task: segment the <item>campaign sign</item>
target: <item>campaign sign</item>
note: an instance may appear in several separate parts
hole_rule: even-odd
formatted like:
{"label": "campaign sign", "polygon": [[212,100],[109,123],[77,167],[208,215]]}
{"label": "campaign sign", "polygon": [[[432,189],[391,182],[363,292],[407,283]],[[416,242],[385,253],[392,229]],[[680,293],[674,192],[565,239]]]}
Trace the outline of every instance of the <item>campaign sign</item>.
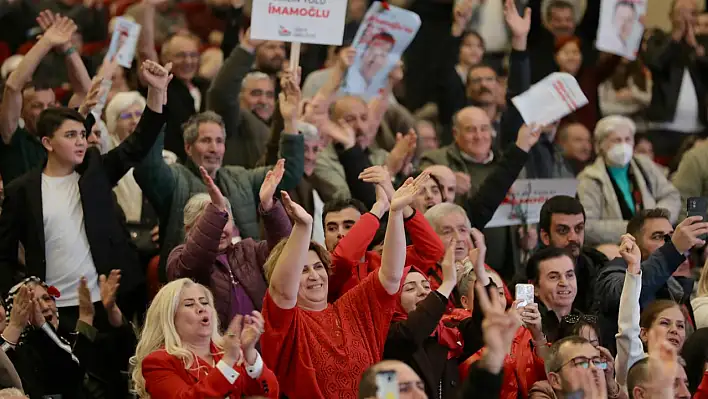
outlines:
{"label": "campaign sign", "polygon": [[577,189],[577,179],[520,179],[515,182],[502,203],[497,209],[489,223],[485,227],[487,228],[520,225],[525,225],[538,223],[540,219],[540,212],[543,205],[548,199],[558,195],[562,195],[575,196]]}
{"label": "campaign sign", "polygon": [[347,5],[347,1],[337,0],[258,0],[253,1],[251,21],[251,37],[255,39],[330,45],[341,45],[342,43]]}

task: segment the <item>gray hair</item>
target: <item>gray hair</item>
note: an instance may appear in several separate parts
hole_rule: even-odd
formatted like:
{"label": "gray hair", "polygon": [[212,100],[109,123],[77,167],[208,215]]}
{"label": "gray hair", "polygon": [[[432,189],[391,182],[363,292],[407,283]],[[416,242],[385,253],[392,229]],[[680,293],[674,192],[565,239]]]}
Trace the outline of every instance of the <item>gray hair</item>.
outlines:
{"label": "gray hair", "polygon": [[595,141],[596,151],[604,140],[604,139],[617,130],[621,128],[628,128],[632,136],[634,136],[636,132],[636,125],[630,118],[619,115],[612,115],[603,118],[597,123],[593,134]]}
{"label": "gray hair", "polygon": [[320,140],[319,130],[315,125],[302,121],[296,121],[296,129],[302,134],[305,141],[316,141]]}
{"label": "gray hair", "polygon": [[458,277],[457,284],[457,288],[459,295],[466,296],[469,291],[470,285],[476,283],[476,274],[473,267],[466,266],[463,270]]}
{"label": "gray hair", "polygon": [[0,390],[0,399],[20,399],[27,398],[27,396],[20,390],[16,388],[8,388]]}
{"label": "gray hair", "polygon": [[[185,205],[184,212],[184,223],[185,229],[193,226],[209,204],[212,203],[210,195],[206,193],[200,193],[192,196]],[[230,202],[225,197],[227,210],[230,216],[232,213]]]}
{"label": "gray hair", "polygon": [[433,228],[434,230],[438,231],[439,220],[443,217],[451,213],[458,213],[464,216],[465,220],[465,225],[469,228],[471,228],[471,224],[464,209],[460,206],[456,204],[443,202],[432,207],[426,211],[424,215],[426,219]]}
{"label": "gray hair", "polygon": [[193,144],[197,139],[199,135],[199,126],[203,123],[215,123],[219,125],[224,133],[225,137],[225,124],[222,117],[218,114],[212,111],[208,111],[200,113],[194,115],[186,122],[182,125],[184,142],[186,144]]}
{"label": "gray hair", "polygon": [[242,80],[241,85],[241,90],[247,86],[247,84],[253,81],[267,80],[271,82],[273,82],[271,77],[267,74],[257,71],[256,71],[248,73]]}

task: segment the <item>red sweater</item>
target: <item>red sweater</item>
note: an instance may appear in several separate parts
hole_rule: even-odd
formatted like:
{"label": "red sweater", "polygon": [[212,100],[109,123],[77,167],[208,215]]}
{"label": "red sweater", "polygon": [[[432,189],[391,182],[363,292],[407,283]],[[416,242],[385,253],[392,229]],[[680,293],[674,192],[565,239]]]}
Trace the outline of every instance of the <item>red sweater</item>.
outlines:
{"label": "red sweater", "polygon": [[[150,354],[142,361],[142,373],[145,380],[145,386],[152,399],[180,399],[225,398],[236,399],[245,396],[262,396],[272,399],[277,399],[279,395],[278,383],[273,372],[264,365],[259,379],[253,379],[248,376],[247,371],[243,366],[232,366],[239,374],[234,384],[230,384],[224,375],[218,369],[198,358],[198,364],[193,364],[190,369],[186,369],[182,360],[168,353],[163,348]],[[213,346],[212,350],[215,363],[219,362],[223,356]]]}
{"label": "red sweater", "polygon": [[700,384],[696,392],[693,397],[693,399],[708,399],[708,372],[704,373],[704,374]]}
{"label": "red sweater", "polygon": [[[379,227],[380,223],[379,219],[371,213],[366,213],[356,222],[347,235],[340,240],[332,253],[331,261],[332,271],[329,277],[329,302],[333,302],[354,287],[373,271],[379,268],[381,264],[381,255],[376,252],[367,250]],[[408,246],[405,266],[415,266],[423,271],[425,265],[434,264],[443,257],[445,249],[443,243],[422,214],[416,211],[404,223],[413,245]]]}
{"label": "red sweater", "polygon": [[281,309],[273,301],[269,292],[264,299],[263,314],[265,321],[265,331],[261,338],[262,353],[265,363],[274,370],[283,393],[290,399],[357,399],[358,384],[362,374],[369,366],[380,361],[391,321],[397,296],[388,294],[380,282],[377,274],[370,274],[367,278],[323,311],[309,311],[295,307],[291,309]]}

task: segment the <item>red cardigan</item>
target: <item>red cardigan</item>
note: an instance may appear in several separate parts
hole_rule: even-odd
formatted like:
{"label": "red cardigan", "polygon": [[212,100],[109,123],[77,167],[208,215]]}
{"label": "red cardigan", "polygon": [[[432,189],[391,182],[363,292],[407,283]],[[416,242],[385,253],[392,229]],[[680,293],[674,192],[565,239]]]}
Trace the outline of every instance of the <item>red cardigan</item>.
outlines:
{"label": "red cardigan", "polygon": [[[224,375],[216,368],[198,358],[199,365],[186,370],[182,360],[167,353],[163,348],[151,353],[142,361],[142,373],[145,380],[145,387],[152,399],[178,399],[225,398],[237,399],[246,396],[262,396],[273,399],[277,399],[279,394],[279,385],[273,372],[264,363],[260,378],[254,380],[248,376],[246,369],[242,365],[233,367],[239,374],[234,384],[230,384]],[[213,353],[215,364],[221,360],[222,355]]]}
{"label": "red cardigan", "polygon": [[[371,213],[366,213],[356,222],[347,235],[340,240],[331,255],[332,272],[328,279],[329,291],[328,300],[331,304],[358,284],[370,273],[381,266],[381,255],[374,251],[366,251],[380,225],[379,219]],[[413,245],[407,247],[405,266],[414,266],[420,269],[429,264],[434,264],[444,256],[445,248],[441,240],[427,221],[421,212],[415,211],[413,215],[403,223]]]}

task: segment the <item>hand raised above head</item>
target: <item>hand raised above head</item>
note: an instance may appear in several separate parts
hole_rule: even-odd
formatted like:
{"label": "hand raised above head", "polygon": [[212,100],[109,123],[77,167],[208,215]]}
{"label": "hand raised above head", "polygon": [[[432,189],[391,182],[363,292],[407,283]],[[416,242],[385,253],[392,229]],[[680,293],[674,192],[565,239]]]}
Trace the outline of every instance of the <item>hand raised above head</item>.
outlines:
{"label": "hand raised above head", "polygon": [[173,76],[170,72],[172,68],[172,63],[169,62],[163,66],[156,62],[150,60],[146,60],[141,64],[140,73],[143,81],[151,87],[160,91],[166,91],[169,84],[173,77]]}

